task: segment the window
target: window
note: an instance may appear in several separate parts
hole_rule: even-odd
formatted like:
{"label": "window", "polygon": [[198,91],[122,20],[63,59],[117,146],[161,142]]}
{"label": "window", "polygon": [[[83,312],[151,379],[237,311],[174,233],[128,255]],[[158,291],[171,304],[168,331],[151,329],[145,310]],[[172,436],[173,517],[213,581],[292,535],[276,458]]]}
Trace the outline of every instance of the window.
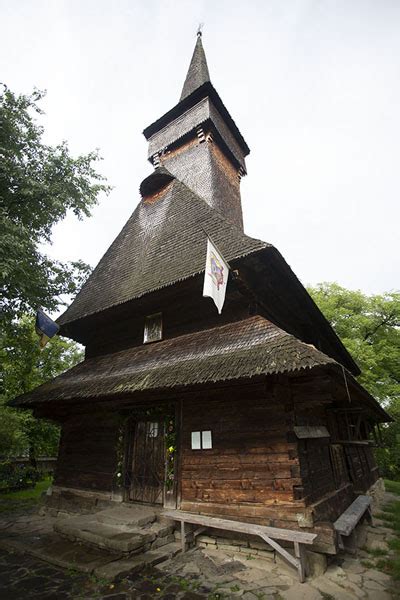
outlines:
{"label": "window", "polygon": [[197,431],[191,432],[191,449],[195,450],[206,449],[212,449],[212,434],[210,430],[204,431]]}
{"label": "window", "polygon": [[158,313],[156,314],[150,315],[145,318],[144,332],[144,336],[143,343],[148,343],[158,341],[162,339],[162,313]]}
{"label": "window", "polygon": [[149,437],[156,438],[158,435],[159,430],[159,426],[158,422],[150,422],[148,426],[148,433]]}

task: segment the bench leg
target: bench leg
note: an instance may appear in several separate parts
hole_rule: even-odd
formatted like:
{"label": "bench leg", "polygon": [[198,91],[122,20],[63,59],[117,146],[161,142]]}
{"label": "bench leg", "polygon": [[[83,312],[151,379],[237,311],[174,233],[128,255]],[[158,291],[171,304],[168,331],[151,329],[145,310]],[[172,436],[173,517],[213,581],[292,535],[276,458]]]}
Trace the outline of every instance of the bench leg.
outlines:
{"label": "bench leg", "polygon": [[299,579],[302,584],[305,581],[306,575],[306,554],[304,546],[298,542],[294,542],[295,555],[298,560],[298,567]]}
{"label": "bench leg", "polygon": [[345,548],[345,547],[342,536],[338,532],[338,546],[340,550],[344,550]]}
{"label": "bench leg", "polygon": [[185,553],[186,549],[186,541],[185,522],[183,521],[181,521],[181,543],[182,553]]}
{"label": "bench leg", "polygon": [[353,530],[347,539],[348,541],[346,548],[347,552],[353,555],[357,554],[357,539],[355,530]]}
{"label": "bench leg", "polygon": [[257,534],[298,570],[299,578],[300,582],[305,582],[305,552],[302,544],[295,542],[295,549],[296,557],[294,557],[274,540],[268,536],[260,532]]}

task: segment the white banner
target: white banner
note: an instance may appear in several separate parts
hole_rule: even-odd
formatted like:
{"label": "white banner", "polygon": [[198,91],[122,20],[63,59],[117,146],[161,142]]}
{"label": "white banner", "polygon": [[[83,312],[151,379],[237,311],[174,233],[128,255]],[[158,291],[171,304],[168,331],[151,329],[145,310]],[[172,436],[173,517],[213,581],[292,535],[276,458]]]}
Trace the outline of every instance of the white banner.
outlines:
{"label": "white banner", "polygon": [[207,254],[205,272],[203,291],[203,297],[212,297],[220,315],[224,303],[227,283],[229,274],[229,267],[228,265],[222,256],[216,249],[208,237],[207,244]]}

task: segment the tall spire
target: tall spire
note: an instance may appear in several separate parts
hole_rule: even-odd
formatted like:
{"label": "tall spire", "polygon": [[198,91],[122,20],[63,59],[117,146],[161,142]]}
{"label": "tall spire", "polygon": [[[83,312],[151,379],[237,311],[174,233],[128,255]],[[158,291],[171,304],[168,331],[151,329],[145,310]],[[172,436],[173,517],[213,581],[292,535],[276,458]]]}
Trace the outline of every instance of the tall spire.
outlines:
{"label": "tall spire", "polygon": [[202,34],[200,28],[197,34],[197,40],[187,75],[185,80],[180,99],[181,101],[188,96],[195,90],[203,84],[210,81],[210,77],[205,54],[202,43]]}

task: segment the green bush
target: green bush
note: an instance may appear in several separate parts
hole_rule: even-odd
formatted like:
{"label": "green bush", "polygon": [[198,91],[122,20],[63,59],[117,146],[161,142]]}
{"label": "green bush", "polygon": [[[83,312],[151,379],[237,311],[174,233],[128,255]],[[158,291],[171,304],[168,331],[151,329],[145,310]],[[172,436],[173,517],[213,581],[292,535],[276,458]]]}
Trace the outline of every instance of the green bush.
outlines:
{"label": "green bush", "polygon": [[43,473],[34,467],[16,463],[8,460],[0,462],[0,491],[7,491],[23,489],[34,487],[37,482],[43,478]]}

